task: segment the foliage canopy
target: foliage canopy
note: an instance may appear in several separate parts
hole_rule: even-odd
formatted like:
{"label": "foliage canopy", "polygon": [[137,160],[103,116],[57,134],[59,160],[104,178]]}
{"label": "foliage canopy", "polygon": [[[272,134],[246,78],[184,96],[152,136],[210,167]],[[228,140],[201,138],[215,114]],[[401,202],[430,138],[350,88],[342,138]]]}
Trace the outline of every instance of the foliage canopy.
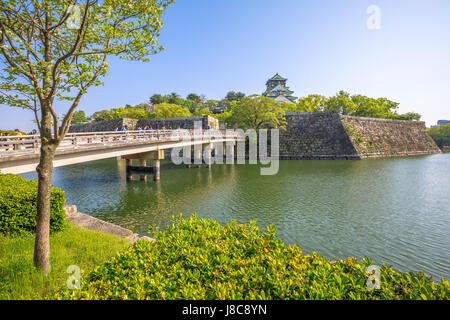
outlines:
{"label": "foliage canopy", "polygon": [[397,273],[385,264],[381,268],[381,290],[369,290],[366,284],[369,275],[366,270],[371,264],[370,259],[365,259],[359,264],[354,257],[339,261],[331,261],[315,253],[304,255],[299,246],[287,246],[276,238],[274,226],[269,226],[266,233],[261,232],[253,221],[250,225],[240,225],[234,221],[222,226],[213,220],[201,219],[194,215],[185,220],[175,219],[165,232],[156,234],[156,242],[139,241],[131,248],[121,253],[89,274],[82,284],[81,290],[63,290],[56,295],[60,299],[230,299],[236,300],[287,299],[450,299],[450,286],[448,282],[435,283],[422,273]]}
{"label": "foliage canopy", "polygon": [[[8,174],[0,174],[0,233],[11,235],[34,232],[36,225],[37,203],[37,181],[28,181],[24,178],[16,175]],[[65,193],[60,189],[52,187],[51,198],[50,231],[58,231],[62,230],[65,224],[65,212],[63,208],[65,201]]]}
{"label": "foliage canopy", "polygon": [[442,148],[445,146],[450,146],[450,124],[445,125],[437,126],[436,126],[429,129],[429,132],[431,136],[439,147]]}

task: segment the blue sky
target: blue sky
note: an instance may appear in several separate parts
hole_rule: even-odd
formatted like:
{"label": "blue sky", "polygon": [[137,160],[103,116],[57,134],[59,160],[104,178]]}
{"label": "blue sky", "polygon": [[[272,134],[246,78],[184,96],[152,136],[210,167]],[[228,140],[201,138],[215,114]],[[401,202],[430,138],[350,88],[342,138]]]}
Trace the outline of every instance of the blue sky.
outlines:
{"label": "blue sky", "polygon": [[[450,0],[308,0],[178,0],[167,11],[160,39],[166,50],[154,56],[146,63],[111,60],[111,70],[101,87],[91,88],[82,100],[79,108],[89,114],[99,110],[144,102],[153,94],[176,92],[184,96],[192,92],[205,95],[212,99],[222,99],[230,89],[248,94],[261,93],[265,90],[265,81],[277,72],[289,79],[288,84],[298,97],[312,94],[333,95],[341,89],[354,94],[358,93],[372,97],[385,97],[400,103],[400,112],[414,111],[422,114],[428,126],[435,124],[438,119],[450,119]],[[31,112],[0,106],[0,128],[30,130],[33,126]],[[378,5],[381,11],[381,30],[369,30],[365,24],[369,16],[366,11],[370,5]],[[66,104],[58,104],[57,111],[62,115],[67,109]]]}

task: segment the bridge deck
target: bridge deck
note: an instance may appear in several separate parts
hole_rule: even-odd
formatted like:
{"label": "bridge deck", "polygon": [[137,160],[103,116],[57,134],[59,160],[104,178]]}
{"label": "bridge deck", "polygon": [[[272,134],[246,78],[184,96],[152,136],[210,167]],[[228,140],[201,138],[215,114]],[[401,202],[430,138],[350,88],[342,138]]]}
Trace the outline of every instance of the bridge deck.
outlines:
{"label": "bridge deck", "polygon": [[[81,133],[68,134],[55,152],[54,167],[90,161],[167,149],[192,145],[201,144],[237,141],[240,137],[235,133],[227,133],[223,130],[204,130],[199,136],[195,130],[153,130],[147,131],[109,132]],[[40,136],[11,136],[1,137],[0,146],[0,169],[2,173],[21,173],[34,171],[39,161],[40,147]]]}

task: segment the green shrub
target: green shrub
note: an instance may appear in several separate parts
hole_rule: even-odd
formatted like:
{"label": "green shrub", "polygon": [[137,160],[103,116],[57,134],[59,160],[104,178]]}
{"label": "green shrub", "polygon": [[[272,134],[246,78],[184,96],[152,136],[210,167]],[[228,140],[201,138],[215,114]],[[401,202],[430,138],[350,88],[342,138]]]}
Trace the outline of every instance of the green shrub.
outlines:
{"label": "green shrub", "polygon": [[450,124],[445,125],[437,126],[436,126],[429,129],[428,130],[431,136],[437,145],[441,148],[445,146],[450,146]]}
{"label": "green shrub", "polygon": [[132,247],[120,253],[107,263],[94,269],[82,282],[82,287],[78,290],[61,289],[55,298],[64,299],[450,299],[450,286],[448,282],[435,283],[421,272],[417,274],[409,273],[397,273],[387,266],[381,267],[381,290],[371,290],[365,285],[369,275],[365,272],[371,261],[367,258],[360,264],[356,262],[356,258],[350,258],[343,261],[330,261],[316,254],[303,255],[299,246],[287,246],[275,238],[275,227],[269,226],[266,234],[261,232],[255,224],[243,225],[232,222],[223,227],[213,220],[199,219],[195,215],[186,220],[178,220],[164,232],[158,234],[156,242],[139,241]]}
{"label": "green shrub", "polygon": [[[27,232],[34,232],[36,225],[37,203],[37,188],[38,184],[36,180],[32,181],[28,181],[24,178],[19,176],[8,174],[0,174],[0,233],[12,235]],[[52,188],[51,195],[51,204],[50,231],[58,231],[62,229],[65,223],[65,213],[63,207],[65,203],[65,193],[60,189],[56,188]]]}

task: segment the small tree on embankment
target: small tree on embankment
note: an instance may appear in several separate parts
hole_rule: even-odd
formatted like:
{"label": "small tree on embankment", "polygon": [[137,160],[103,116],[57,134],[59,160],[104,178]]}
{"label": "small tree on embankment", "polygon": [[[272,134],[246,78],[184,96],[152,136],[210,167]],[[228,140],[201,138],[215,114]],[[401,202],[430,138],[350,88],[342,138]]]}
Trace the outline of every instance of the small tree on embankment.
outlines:
{"label": "small tree on embankment", "polygon": [[[101,2],[94,0],[44,0],[34,1],[0,0],[0,68],[0,103],[33,111],[41,138],[40,161],[36,170],[38,174],[38,191],[36,233],[34,255],[34,265],[45,273],[50,271],[50,254],[49,233],[51,184],[55,151],[67,133],[76,107],[89,87],[101,85],[100,77],[105,76],[108,70],[107,58],[112,55],[127,60],[148,61],[147,55],[154,54],[164,49],[157,43],[165,10],[175,0],[105,0]],[[67,102],[64,116],[59,117],[54,104],[56,100]]]}
{"label": "small tree on embankment", "polygon": [[429,129],[428,130],[431,136],[437,145],[442,149],[446,146],[450,146],[450,124],[446,124],[448,125],[442,125],[433,127]]}

